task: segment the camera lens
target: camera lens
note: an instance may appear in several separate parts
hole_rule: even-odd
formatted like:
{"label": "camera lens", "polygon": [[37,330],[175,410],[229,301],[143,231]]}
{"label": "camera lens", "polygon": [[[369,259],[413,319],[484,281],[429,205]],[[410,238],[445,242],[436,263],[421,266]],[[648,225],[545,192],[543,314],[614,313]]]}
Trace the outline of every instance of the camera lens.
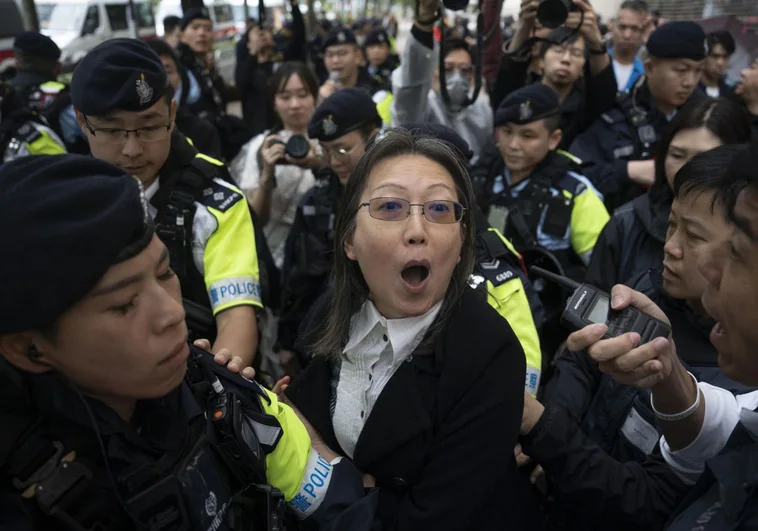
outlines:
{"label": "camera lens", "polygon": [[545,27],[552,29],[557,28],[564,24],[568,16],[569,12],[568,2],[563,0],[542,0],[537,10],[537,17],[540,23]]}
{"label": "camera lens", "polygon": [[301,159],[306,157],[310,150],[310,145],[307,138],[302,135],[294,134],[289,140],[286,145],[286,153],[291,157],[297,159]]}

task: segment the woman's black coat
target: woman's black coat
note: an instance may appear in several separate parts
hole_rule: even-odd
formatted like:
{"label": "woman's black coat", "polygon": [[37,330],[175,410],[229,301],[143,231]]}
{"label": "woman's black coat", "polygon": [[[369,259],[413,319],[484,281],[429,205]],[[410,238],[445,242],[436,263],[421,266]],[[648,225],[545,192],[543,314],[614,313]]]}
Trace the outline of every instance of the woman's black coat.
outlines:
{"label": "woman's black coat", "polygon": [[[374,530],[405,530],[522,529],[525,485],[518,474],[513,452],[522,418],[525,369],[524,353],[511,328],[474,290],[467,290],[434,343],[433,352],[422,354],[417,351],[397,370],[381,393],[364,426],[354,452],[354,465],[361,473],[374,475],[378,487],[355,499],[337,520],[332,522],[327,529]],[[313,360],[285,392],[334,451],[342,453],[334,433],[330,406],[333,397],[331,360],[319,357]],[[325,309],[329,293],[318,302]]]}

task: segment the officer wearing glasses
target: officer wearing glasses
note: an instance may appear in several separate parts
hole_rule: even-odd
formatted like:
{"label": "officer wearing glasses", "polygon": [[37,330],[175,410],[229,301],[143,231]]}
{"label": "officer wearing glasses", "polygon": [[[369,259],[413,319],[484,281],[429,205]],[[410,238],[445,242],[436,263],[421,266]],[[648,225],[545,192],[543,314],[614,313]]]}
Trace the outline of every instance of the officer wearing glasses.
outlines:
{"label": "officer wearing glasses", "polygon": [[314,172],[317,178],[317,185],[305,195],[299,207],[286,245],[283,272],[282,313],[279,326],[279,343],[282,361],[285,367],[294,360],[295,341],[299,326],[310,307],[323,292],[326,287],[333,256],[333,229],[339,200],[353,170],[364,153],[366,145],[380,130],[382,122],[371,96],[362,88],[346,88],[335,93],[324,101],[315,111],[308,127],[309,138],[318,140],[322,147],[327,167]]}
{"label": "officer wearing glasses", "polygon": [[119,167],[142,182],[149,204],[149,210],[156,223],[158,235],[169,250],[171,266],[181,280],[182,296],[207,309],[215,318],[216,331],[213,351],[220,362],[230,361],[230,370],[238,371],[250,366],[257,348],[258,337],[256,310],[262,308],[258,261],[251,215],[242,193],[233,185],[227,169],[222,162],[202,154],[175,127],[176,103],[161,60],[147,44],[134,39],[112,39],[96,47],[80,63],[73,78],[71,92],[77,121],[87,138],[92,155]]}

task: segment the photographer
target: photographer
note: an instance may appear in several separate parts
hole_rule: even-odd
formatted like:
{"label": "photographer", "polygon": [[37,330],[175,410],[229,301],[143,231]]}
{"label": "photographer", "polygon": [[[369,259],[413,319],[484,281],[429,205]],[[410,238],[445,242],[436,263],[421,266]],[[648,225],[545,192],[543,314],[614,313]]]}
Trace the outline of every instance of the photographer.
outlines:
{"label": "photographer", "polygon": [[528,45],[537,24],[537,10],[541,0],[523,0],[516,34],[507,47],[509,53],[503,56],[491,97],[492,108],[497,109],[506,96],[525,85],[537,80],[550,87],[558,94],[561,105],[562,119],[559,125],[564,134],[559,149],[567,149],[575,137],[615,103],[616,83],[610,60],[597,23],[597,16],[589,3],[584,0],[573,0],[573,7],[563,27],[555,29],[539,40],[539,59],[537,66],[541,72],[537,79],[529,76],[528,69],[532,59]]}
{"label": "photographer", "polygon": [[[307,126],[315,109],[315,104],[318,92],[318,83],[312,72],[304,63],[284,63],[270,78],[268,101],[275,110],[278,122],[272,130],[259,134],[244,146],[240,154],[230,165],[230,171],[251,204],[264,228],[264,233],[277,267],[282,268],[286,240],[293,223],[298,205],[303,196],[315,183],[312,170],[325,165],[317,153],[316,147],[308,141]],[[286,153],[289,140],[297,143],[295,152]]]}
{"label": "photographer", "polygon": [[453,129],[468,143],[474,154],[473,162],[477,160],[483,148],[493,136],[493,116],[485,95],[481,91],[476,101],[467,106],[466,102],[475,83],[472,51],[466,41],[461,39],[449,39],[441,51],[444,61],[446,86],[450,101],[445,101],[440,92],[440,73],[438,69],[437,50],[433,35],[433,29],[439,3],[435,0],[419,0],[418,14],[407,40],[400,67],[392,75],[394,101],[392,107],[392,125],[408,123],[432,123],[444,125]]}

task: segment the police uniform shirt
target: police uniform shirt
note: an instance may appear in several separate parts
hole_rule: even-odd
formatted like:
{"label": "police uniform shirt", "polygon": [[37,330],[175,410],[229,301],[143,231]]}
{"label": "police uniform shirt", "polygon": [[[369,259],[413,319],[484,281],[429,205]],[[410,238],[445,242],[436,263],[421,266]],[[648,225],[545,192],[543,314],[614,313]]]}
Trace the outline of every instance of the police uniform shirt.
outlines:
{"label": "police uniform shirt", "polygon": [[[602,196],[587,178],[573,171],[568,171],[563,179],[567,185],[560,189],[554,186],[550,188],[551,196],[556,197],[562,194],[573,201],[570,222],[566,228],[566,232],[562,237],[546,234],[543,230],[546,212],[543,211],[536,232],[536,239],[540,246],[550,251],[566,250],[570,248],[587,264],[599,236],[610,217],[604,205]],[[510,184],[510,172],[506,167],[504,175],[499,175],[495,178],[492,192],[497,195],[505,192],[505,183]],[[516,200],[530,182],[530,177],[510,188],[511,197]],[[566,190],[576,189],[573,195]]]}
{"label": "police uniform shirt", "polygon": [[[196,208],[192,230],[192,253],[194,265],[204,278],[206,288],[214,315],[229,308],[246,305],[262,308],[261,291],[257,255],[251,217],[246,200],[240,190],[218,178],[213,178],[212,185],[203,191],[203,198],[195,203]],[[160,188],[160,179],[156,179],[144,192],[148,200],[152,200]],[[156,218],[157,210],[151,203],[149,209],[152,217]],[[222,164],[209,157],[198,155],[212,164]]]}

